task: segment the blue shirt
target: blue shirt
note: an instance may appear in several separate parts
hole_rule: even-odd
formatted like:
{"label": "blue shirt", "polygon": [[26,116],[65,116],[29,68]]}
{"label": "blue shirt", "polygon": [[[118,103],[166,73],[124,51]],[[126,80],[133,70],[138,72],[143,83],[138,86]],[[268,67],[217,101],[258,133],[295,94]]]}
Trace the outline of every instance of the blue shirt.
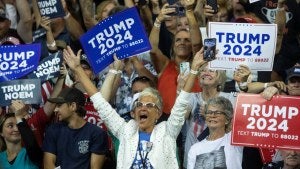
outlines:
{"label": "blue shirt", "polygon": [[131,167],[131,169],[141,169],[139,168],[146,169],[153,169],[153,168],[148,158],[148,153],[151,151],[152,147],[152,142],[150,142],[150,139],[151,133],[147,133],[139,131],[139,143],[136,154],[135,158]]}
{"label": "blue shirt", "polygon": [[17,155],[15,160],[13,164],[10,164],[7,159],[7,152],[5,151],[1,152],[0,155],[0,169],[38,169],[38,167],[32,163],[27,154],[27,152],[25,148],[22,148],[18,154]]}
{"label": "blue shirt", "polygon": [[56,166],[60,166],[62,169],[67,168],[90,169],[90,161],[92,153],[104,155],[108,149],[107,140],[107,136],[106,132],[101,129],[101,128],[97,126],[87,122],[84,126],[78,129],[72,129],[68,127],[66,123],[57,123],[53,124],[48,128],[46,132],[45,137],[43,144],[43,151],[56,155]]}

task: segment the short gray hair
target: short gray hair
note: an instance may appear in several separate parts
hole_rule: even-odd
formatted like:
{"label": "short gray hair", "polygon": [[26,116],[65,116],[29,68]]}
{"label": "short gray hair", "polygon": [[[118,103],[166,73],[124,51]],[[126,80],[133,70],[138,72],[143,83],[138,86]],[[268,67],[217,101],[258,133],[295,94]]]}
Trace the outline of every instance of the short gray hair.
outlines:
{"label": "short gray hair", "polygon": [[157,99],[156,103],[155,103],[159,109],[160,110],[162,111],[163,103],[162,98],[158,91],[158,90],[155,89],[151,87],[148,87],[146,88],[140,93],[138,101],[141,97],[145,96],[149,96],[153,97]]}
{"label": "short gray hair", "polygon": [[222,110],[223,110],[225,117],[228,122],[228,123],[229,124],[225,125],[225,129],[227,129],[231,122],[233,115],[233,106],[230,100],[222,96],[220,96],[218,97],[209,99],[205,105],[204,111],[206,115],[206,113],[209,105],[217,106],[218,107]]}

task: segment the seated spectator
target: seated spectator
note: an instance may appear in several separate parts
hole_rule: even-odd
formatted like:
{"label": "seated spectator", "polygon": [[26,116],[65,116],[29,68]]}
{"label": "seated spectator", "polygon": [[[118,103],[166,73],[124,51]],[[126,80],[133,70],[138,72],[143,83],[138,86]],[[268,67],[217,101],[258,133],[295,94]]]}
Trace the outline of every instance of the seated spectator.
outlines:
{"label": "seated spectator", "polygon": [[58,97],[49,99],[50,102],[56,103],[55,113],[57,114],[59,123],[55,123],[48,127],[43,144],[44,158],[44,169],[52,169],[56,167],[67,168],[78,168],[82,169],[97,168],[97,169],[102,168],[108,148],[107,145],[107,134],[100,128],[85,121],[83,117],[85,116],[86,112],[84,108],[85,100],[84,94],[79,90],[75,88],[67,88],[62,90]]}
{"label": "seated spectator", "polygon": [[205,121],[209,129],[209,135],[203,140],[193,145],[190,150],[188,154],[188,162],[187,169],[202,168],[219,168],[238,169],[242,169],[242,165],[243,147],[235,146],[231,146],[231,122],[233,115],[233,107],[230,101],[223,97],[217,97],[209,100],[206,105],[204,109]]}
{"label": "seated spectator", "polygon": [[[179,168],[179,164],[176,157],[176,139],[184,122],[184,116],[187,104],[187,100],[186,96],[189,95],[184,91],[179,95],[171,113],[170,117],[167,121],[156,124],[156,122],[162,114],[162,101],[160,96],[157,91],[151,88],[146,88],[141,92],[137,102],[135,104],[134,114],[134,119],[127,122],[116,113],[116,112],[97,89],[92,82],[88,79],[80,65],[79,53],[77,53],[77,57],[70,48],[64,51],[64,58],[69,66],[78,76],[80,81],[88,93],[90,95],[96,109],[98,110],[99,114],[108,128],[112,133],[115,136],[120,140],[120,144],[117,161],[117,168],[120,169],[135,167],[140,168],[159,168],[163,169],[168,168]],[[109,80],[111,85],[113,82],[113,78]]]}

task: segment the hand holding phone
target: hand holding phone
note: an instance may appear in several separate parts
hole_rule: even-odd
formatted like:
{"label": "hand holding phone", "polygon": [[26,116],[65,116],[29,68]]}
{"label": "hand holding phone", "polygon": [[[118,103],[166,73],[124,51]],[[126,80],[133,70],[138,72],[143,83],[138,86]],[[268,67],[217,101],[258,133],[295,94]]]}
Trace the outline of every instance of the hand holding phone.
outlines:
{"label": "hand holding phone", "polygon": [[211,61],[215,59],[216,59],[216,38],[206,38],[208,39],[204,39],[204,48],[203,59],[206,61]]}
{"label": "hand holding phone", "polygon": [[218,7],[217,0],[206,0],[207,5],[211,6],[214,11],[213,13],[216,14],[218,11]]}
{"label": "hand holding phone", "polygon": [[182,5],[174,4],[166,7],[169,8],[175,8],[175,12],[168,14],[171,16],[184,16],[185,14],[185,9]]}

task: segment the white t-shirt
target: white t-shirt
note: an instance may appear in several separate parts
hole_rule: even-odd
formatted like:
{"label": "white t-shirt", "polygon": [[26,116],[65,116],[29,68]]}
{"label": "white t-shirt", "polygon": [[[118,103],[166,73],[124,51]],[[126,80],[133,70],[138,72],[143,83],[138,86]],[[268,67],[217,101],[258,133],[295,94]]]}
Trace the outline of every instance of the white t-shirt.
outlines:
{"label": "white t-shirt", "polygon": [[202,140],[202,141],[197,143],[192,146],[188,154],[188,162],[187,169],[211,169],[215,168],[222,169],[242,169],[242,161],[243,147],[238,146],[234,146],[230,144],[231,136],[231,132],[227,133],[223,137],[213,141],[209,141],[206,139]]}

